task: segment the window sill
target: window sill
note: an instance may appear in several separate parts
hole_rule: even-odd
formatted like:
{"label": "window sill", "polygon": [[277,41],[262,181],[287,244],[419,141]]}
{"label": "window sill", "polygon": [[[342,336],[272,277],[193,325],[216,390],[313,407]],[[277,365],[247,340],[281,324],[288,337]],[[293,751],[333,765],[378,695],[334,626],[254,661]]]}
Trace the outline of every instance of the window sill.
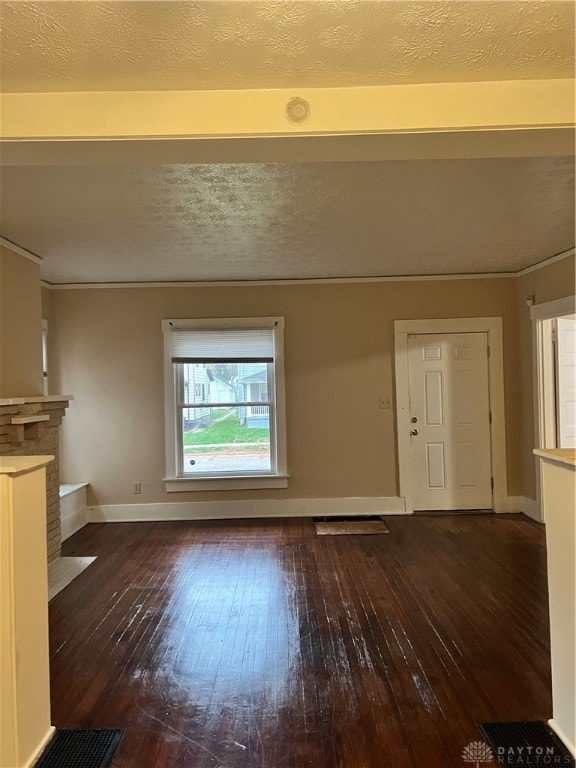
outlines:
{"label": "window sill", "polygon": [[254,475],[249,476],[208,477],[190,478],[164,478],[166,492],[179,492],[221,490],[242,490],[286,488],[288,484],[288,475]]}

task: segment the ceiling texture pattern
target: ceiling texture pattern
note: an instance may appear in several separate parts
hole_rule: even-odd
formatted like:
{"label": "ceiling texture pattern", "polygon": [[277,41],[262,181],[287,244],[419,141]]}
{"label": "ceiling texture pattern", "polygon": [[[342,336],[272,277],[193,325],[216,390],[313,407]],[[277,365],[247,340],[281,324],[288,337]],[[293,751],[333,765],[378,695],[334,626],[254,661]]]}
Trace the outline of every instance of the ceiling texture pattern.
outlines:
{"label": "ceiling texture pattern", "polygon": [[574,3],[568,2],[426,0],[422,2],[346,0],[248,2],[209,0],[202,2],[92,2],[73,0],[66,2],[16,2],[2,2],[2,89],[7,92],[121,90],[179,90],[256,88],[360,86],[414,83],[572,77],[574,65]]}
{"label": "ceiling texture pattern", "polygon": [[[574,157],[511,157],[456,155],[459,159],[364,161],[273,163],[251,162],[231,164],[151,164],[74,164],[65,156],[58,165],[22,164],[2,168],[1,195],[2,237],[42,257],[41,277],[51,283],[267,280],[488,273],[517,271],[574,247]],[[574,75],[574,3],[552,1],[368,0],[181,2],[166,0],[36,2],[0,0],[2,34],[0,43],[1,91],[14,94],[112,92],[115,99],[125,91],[189,91],[263,89],[306,89],[444,83],[572,79]]]}
{"label": "ceiling texture pattern", "polygon": [[5,168],[1,204],[6,223],[4,236],[44,256],[43,275],[50,282],[283,279],[516,271],[573,246],[574,181],[571,158],[525,158],[498,160],[413,161],[357,163],[174,165],[143,167]]}

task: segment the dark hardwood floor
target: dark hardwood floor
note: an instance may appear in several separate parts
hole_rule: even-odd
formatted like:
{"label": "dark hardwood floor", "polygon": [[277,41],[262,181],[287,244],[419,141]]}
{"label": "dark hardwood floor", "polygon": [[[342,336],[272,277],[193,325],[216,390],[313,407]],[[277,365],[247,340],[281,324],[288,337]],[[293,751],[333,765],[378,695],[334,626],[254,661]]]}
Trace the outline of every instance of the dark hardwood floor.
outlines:
{"label": "dark hardwood floor", "polygon": [[63,555],[97,555],[97,561],[50,603],[52,707],[56,727],[123,727],[125,732],[112,764],[120,768],[435,768],[466,765],[461,755],[469,742],[482,739],[476,724],[484,721],[549,719],[551,707],[544,529],[521,516],[387,517],[390,534],[359,536],[316,536],[311,520],[140,523],[89,525],[65,543]]}

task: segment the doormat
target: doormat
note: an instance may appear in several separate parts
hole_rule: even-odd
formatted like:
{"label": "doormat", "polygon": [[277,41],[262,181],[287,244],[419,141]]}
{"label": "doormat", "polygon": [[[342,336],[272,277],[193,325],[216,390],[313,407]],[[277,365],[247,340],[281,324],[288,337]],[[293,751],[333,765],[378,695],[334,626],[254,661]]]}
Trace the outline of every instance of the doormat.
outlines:
{"label": "doormat", "polygon": [[36,764],[34,768],[105,768],[109,765],[123,733],[122,729],[95,729],[91,730],[75,729],[63,729],[56,731],[55,735]]}
{"label": "doormat", "polygon": [[378,534],[388,534],[390,531],[380,516],[356,516],[347,518],[338,517],[330,518],[314,518],[315,529],[317,535],[355,535]]}
{"label": "doormat", "polygon": [[559,738],[547,724],[538,721],[532,722],[522,722],[484,723],[479,726],[482,733],[492,752],[494,758],[500,766],[561,766],[565,768],[574,768],[574,759],[568,750]]}

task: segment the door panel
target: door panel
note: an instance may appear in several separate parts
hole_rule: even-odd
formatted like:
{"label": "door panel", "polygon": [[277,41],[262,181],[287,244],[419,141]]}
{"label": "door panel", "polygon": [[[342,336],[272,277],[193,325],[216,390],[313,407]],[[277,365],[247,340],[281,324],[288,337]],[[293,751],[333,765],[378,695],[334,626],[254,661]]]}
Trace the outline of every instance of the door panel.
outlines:
{"label": "door panel", "polygon": [[443,424],[443,414],[442,371],[427,371],[424,373],[425,385],[425,421],[428,426],[439,426]]}
{"label": "door panel", "polygon": [[428,487],[436,489],[445,489],[445,470],[444,447],[444,443],[426,443],[426,466]]}
{"label": "door panel", "polygon": [[476,481],[475,475],[476,443],[460,443],[458,447],[458,451],[456,455],[456,485],[460,488],[474,488]]}
{"label": "door panel", "polygon": [[484,332],[435,335],[410,335],[408,341],[410,413],[412,430],[411,443],[411,462],[413,470],[414,510],[439,509],[487,509],[492,507],[487,336]]}
{"label": "door panel", "polygon": [[556,323],[556,393],[557,415],[557,443],[559,448],[571,448],[576,447],[576,320],[569,318],[557,318]]}

